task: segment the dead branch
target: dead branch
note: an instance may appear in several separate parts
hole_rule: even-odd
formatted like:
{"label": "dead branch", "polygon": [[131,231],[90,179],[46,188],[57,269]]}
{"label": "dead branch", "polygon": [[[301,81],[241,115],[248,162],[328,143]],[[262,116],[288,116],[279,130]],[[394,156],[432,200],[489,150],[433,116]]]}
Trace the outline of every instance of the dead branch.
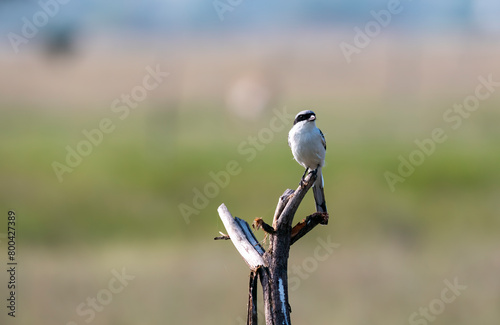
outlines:
{"label": "dead branch", "polygon": [[234,245],[251,270],[256,270],[258,267],[267,265],[261,255],[264,255],[264,250],[260,245],[251,231],[249,225],[243,220],[238,218],[234,218],[223,203],[218,209],[219,215]]}
{"label": "dead branch", "polygon": [[251,270],[249,286],[249,294],[247,324],[257,324],[257,300],[256,296],[257,288],[257,276],[260,280],[263,290],[266,324],[270,325],[281,324],[291,324],[290,317],[291,310],[288,298],[288,277],[287,270],[290,246],[309,232],[319,224],[327,225],[329,217],[327,213],[314,213],[306,217],[292,229],[293,218],[304,196],[314,183],[316,179],[316,173],[309,173],[295,191],[288,189],[280,196],[275,212],[272,227],[264,222],[262,218],[256,218],[253,224],[254,228],[258,229],[262,228],[269,236],[269,247],[266,252],[255,238],[248,224],[244,220],[232,217],[224,203],[217,209],[228,233],[214,239],[230,239]]}
{"label": "dead branch", "polygon": [[328,213],[317,212],[308,216],[297,224],[297,225],[293,227],[291,235],[291,240],[290,245],[292,245],[319,224],[324,225],[328,224],[329,217]]}
{"label": "dead branch", "polygon": [[214,240],[229,240],[230,238],[230,236],[219,231],[219,232],[221,236],[214,237]]}
{"label": "dead branch", "polygon": [[258,321],[257,300],[257,291],[258,275],[257,271],[252,270],[250,274],[249,287],[249,291],[247,319],[247,324],[252,325],[258,325]]}

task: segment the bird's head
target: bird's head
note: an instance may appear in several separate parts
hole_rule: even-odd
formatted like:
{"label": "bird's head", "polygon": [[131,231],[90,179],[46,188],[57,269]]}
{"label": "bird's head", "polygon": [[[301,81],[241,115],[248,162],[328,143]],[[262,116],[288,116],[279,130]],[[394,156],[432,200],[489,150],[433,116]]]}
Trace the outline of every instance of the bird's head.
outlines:
{"label": "bird's head", "polygon": [[316,120],[316,116],[314,112],[310,110],[306,110],[299,112],[296,116],[294,121],[294,125],[298,123],[303,121],[306,122],[313,122]]}

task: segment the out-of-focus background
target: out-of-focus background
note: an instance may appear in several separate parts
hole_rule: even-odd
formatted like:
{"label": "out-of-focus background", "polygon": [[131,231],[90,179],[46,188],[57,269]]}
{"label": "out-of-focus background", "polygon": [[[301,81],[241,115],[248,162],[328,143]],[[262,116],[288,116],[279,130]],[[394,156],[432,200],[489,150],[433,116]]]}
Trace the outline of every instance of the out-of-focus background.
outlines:
{"label": "out-of-focus background", "polygon": [[[16,211],[17,271],[16,318],[8,317],[6,307],[8,272],[0,272],[1,324],[137,324],[244,324],[249,270],[230,242],[212,241],[224,228],[215,209],[224,202],[235,215],[250,222],[260,216],[270,223],[278,197],[287,188],[295,188],[304,170],[291,158],[286,135],[298,110],[313,109],[318,115],[317,123],[327,138],[328,150],[324,174],[330,224],[319,227],[292,247],[289,272],[292,321],[296,324],[497,324],[500,320],[500,257],[498,229],[500,222],[500,119],[500,5],[495,0],[428,1],[237,1],[8,1],[0,1],[0,221],[2,269],[7,269],[7,211]],[[313,198],[309,193],[298,212],[297,221],[314,211]]]}

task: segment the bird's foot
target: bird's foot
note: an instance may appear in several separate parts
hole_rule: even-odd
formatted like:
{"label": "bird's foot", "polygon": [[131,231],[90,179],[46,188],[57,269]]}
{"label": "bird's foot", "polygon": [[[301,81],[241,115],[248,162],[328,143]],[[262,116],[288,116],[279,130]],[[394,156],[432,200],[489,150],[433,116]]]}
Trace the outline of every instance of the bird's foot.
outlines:
{"label": "bird's foot", "polygon": [[318,170],[319,169],[315,169],[313,170],[309,170],[309,173],[306,172],[308,171],[307,169],[300,181],[299,184],[302,188],[305,188],[308,184],[309,183],[305,181],[305,175],[307,174],[311,174],[316,175]]}
{"label": "bird's foot", "polygon": [[301,178],[301,181],[299,183],[300,187],[304,188],[307,184],[305,181],[305,177],[307,173],[309,170],[309,168],[306,168]]}

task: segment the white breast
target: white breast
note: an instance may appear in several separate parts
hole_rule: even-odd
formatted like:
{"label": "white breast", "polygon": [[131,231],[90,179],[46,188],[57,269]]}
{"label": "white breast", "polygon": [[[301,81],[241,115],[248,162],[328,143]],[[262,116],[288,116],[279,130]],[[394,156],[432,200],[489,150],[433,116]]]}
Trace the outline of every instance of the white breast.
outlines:
{"label": "white breast", "polygon": [[325,155],[326,151],[324,147],[321,134],[318,128],[316,127],[314,122],[305,122],[303,123],[298,123],[290,130],[289,137],[290,146],[294,157],[297,162],[306,168],[315,169],[319,166],[323,166],[324,164]]}

